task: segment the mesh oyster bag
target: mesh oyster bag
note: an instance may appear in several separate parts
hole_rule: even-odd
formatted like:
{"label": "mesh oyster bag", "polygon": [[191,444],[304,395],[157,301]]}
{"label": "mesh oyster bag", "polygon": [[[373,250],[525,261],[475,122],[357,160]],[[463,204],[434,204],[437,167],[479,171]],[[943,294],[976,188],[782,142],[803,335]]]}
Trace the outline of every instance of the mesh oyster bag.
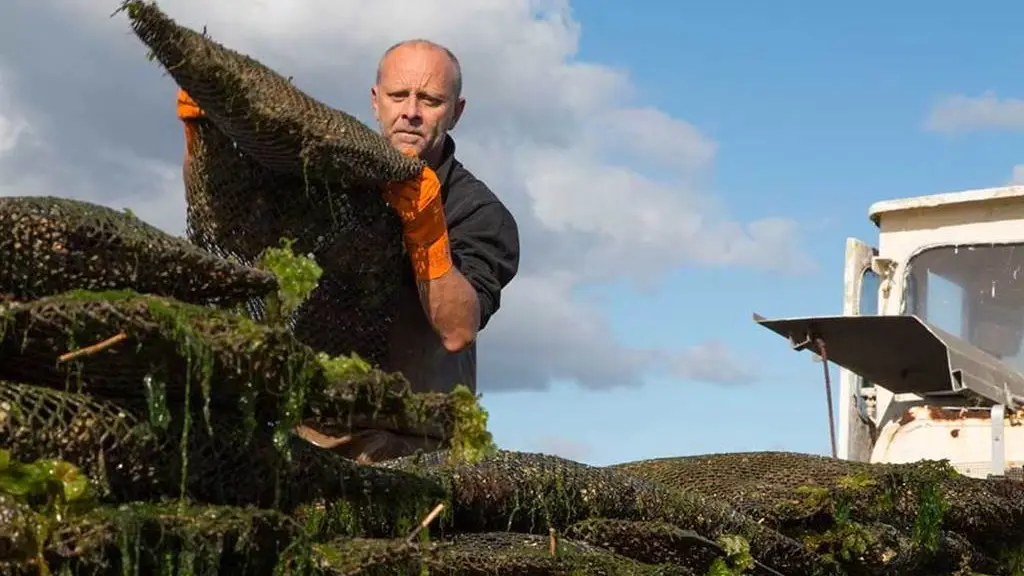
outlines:
{"label": "mesh oyster bag", "polygon": [[[320,288],[293,316],[296,334],[308,345],[332,355],[357,353],[377,366],[383,364],[387,353],[387,337],[397,310],[401,277],[410,268],[402,240],[402,227],[397,213],[386,204],[379,192],[366,190],[349,180],[335,180],[329,185],[291,174],[274,173],[238,147],[219,127],[209,120],[193,120],[188,134],[190,157],[185,173],[189,239],[215,254],[234,257],[244,263],[253,264],[266,247],[277,246],[282,237],[294,241],[294,251],[312,256],[324,270]],[[255,300],[249,305],[254,317],[262,318],[262,304]]]}
{"label": "mesh oyster bag", "polygon": [[331,260],[331,254],[342,249],[337,243],[324,258],[324,273],[317,288],[296,312],[292,324],[293,331],[298,339],[312,348],[334,356],[356,354],[375,366],[386,366],[389,355],[389,336],[396,320],[401,289],[398,283],[403,267],[409,266],[403,254],[385,259],[380,267],[362,272],[357,268],[345,271],[339,269],[338,260]]}
{"label": "mesh oyster bag", "polygon": [[566,537],[602,548],[645,563],[666,564],[685,567],[696,573],[705,574],[715,559],[727,556],[719,544],[694,532],[666,523],[592,518],[570,526],[565,532]]}
{"label": "mesh oyster bag", "polygon": [[449,487],[452,523],[461,532],[482,532],[498,530],[546,534],[549,528],[561,530],[590,518],[643,521],[658,521],[695,532],[714,541],[725,535],[737,535],[747,540],[753,558],[784,574],[836,574],[837,566],[806,548],[800,542],[762,525],[725,504],[691,492],[674,490],[618,471],[590,466],[552,456],[504,451],[499,451],[475,463],[453,463],[446,451],[414,456],[383,463],[378,466],[409,471]]}
{"label": "mesh oyster bag", "polygon": [[[15,460],[32,461],[47,458],[57,458],[78,466],[90,479],[99,495],[122,500],[151,497],[160,493],[156,488],[161,479],[155,466],[165,462],[164,449],[174,450],[146,422],[146,407],[93,398],[88,396],[20,383],[0,381],[0,443]],[[156,419],[160,419],[158,406],[153,408]]]}
{"label": "mesh oyster bag", "polygon": [[[33,385],[0,381],[0,443],[15,459],[23,461],[56,458],[76,465],[89,477],[100,496],[113,503],[174,498],[182,495],[213,504],[292,507],[325,499],[351,501],[357,508],[367,497],[380,491],[423,496],[411,518],[437,496],[432,485],[405,474],[360,466],[333,453],[292,438],[285,451],[275,439],[273,426],[249,419],[242,411],[220,410],[207,428],[200,410],[143,401],[110,400]],[[412,426],[418,398],[408,398],[409,404],[399,403],[393,400],[350,402],[340,399],[330,402],[332,419],[324,419],[337,429],[344,429],[350,420],[389,422],[393,427]],[[386,515],[375,521],[391,526],[395,518]],[[404,511],[404,504],[396,500],[390,507]]]}
{"label": "mesh oyster bag", "polygon": [[452,539],[429,544],[410,544],[403,541],[360,539],[340,540],[315,547],[317,568],[327,575],[342,576],[367,576],[381,574],[428,574],[441,576],[573,576],[582,574],[597,576],[697,576],[695,572],[677,566],[643,564],[596,547],[567,540],[560,541],[554,555],[550,553],[548,538],[533,535],[496,532],[458,535]]}
{"label": "mesh oyster bag", "polygon": [[191,303],[233,304],[273,292],[277,287],[276,278],[270,273],[229,261],[160,230],[125,212],[82,201],[50,197],[0,197],[0,251],[5,255],[0,261],[0,291],[24,300],[47,296],[75,289],[104,291],[130,288],[140,292],[167,296]]}
{"label": "mesh oyster bag", "polygon": [[284,552],[298,556],[303,534],[286,515],[267,510],[180,504],[134,503],[120,506],[103,506],[79,515],[71,516],[51,529],[42,543],[34,542],[31,548],[38,548],[43,554],[8,556],[0,561],[0,570],[5,574],[37,575],[42,573],[40,563],[52,574],[98,575],[104,574],[218,574],[262,575],[272,574]]}
{"label": "mesh oyster bag", "polygon": [[[260,324],[232,312],[187,304],[172,299],[126,292],[115,294],[78,292],[7,305],[0,315],[3,329],[0,345],[0,378],[118,399],[145,399],[150,388],[157,387],[169,402],[180,404],[187,389],[194,406],[236,405],[245,398],[262,413],[275,414],[291,395],[317,392],[318,371],[314,353],[284,329]],[[92,349],[89,353],[63,362],[59,360],[64,352]],[[123,341],[104,347],[118,338]]]}
{"label": "mesh oyster bag", "polygon": [[197,32],[179,25],[151,2],[130,0],[124,4],[134,31],[173,78],[196,102],[211,120],[244,151],[265,166],[278,172],[315,176],[326,182],[356,180],[371,183],[407,180],[419,173],[423,165],[417,160],[405,157],[378,134],[350,115],[322,104],[297,88],[287,79],[252,58],[226,48]]}
{"label": "mesh oyster bag", "polygon": [[338,435],[359,429],[379,429],[410,436],[418,436],[439,440],[451,439],[456,423],[457,401],[453,394],[432,392],[414,393],[408,381],[400,373],[388,373],[375,369],[364,370],[354,369],[344,376],[327,375],[328,384],[322,398],[310,402],[304,415],[304,424],[317,426],[324,434]]}
{"label": "mesh oyster bag", "polygon": [[[964,565],[965,559],[976,569],[989,574],[993,565],[987,558],[980,556],[970,544],[953,535],[944,535],[940,551],[929,550],[914,540],[912,535],[880,522],[839,529],[821,527],[818,531],[806,530],[794,535],[808,548],[842,567],[845,574],[890,574],[894,576],[909,574],[952,574]],[[566,537],[591,544],[641,562],[685,567],[699,574],[706,574],[716,562],[729,562],[728,542],[712,541],[691,530],[687,530],[662,522],[629,521],[592,518],[571,526],[565,533]],[[779,576],[780,572],[756,561],[748,561],[747,566],[752,573]]]}
{"label": "mesh oyster bag", "polygon": [[324,400],[310,402],[302,420],[296,431],[301,438],[313,444],[362,463],[392,459],[417,453],[443,449],[455,444],[461,401],[458,393],[416,393],[401,374],[388,374],[375,369],[361,375],[355,374],[345,382],[332,379]]}
{"label": "mesh oyster bag", "polygon": [[[187,235],[194,244],[222,256],[236,256],[241,262],[254,263],[266,247],[274,247],[285,234],[278,213],[279,207],[274,196],[288,197],[295,186],[285,178],[273,173],[241,152],[227,136],[207,120],[191,120],[192,129],[188,134],[189,161],[184,171]],[[312,251],[313,245],[304,241],[309,237],[302,233],[289,235],[296,240],[296,252],[307,253]],[[307,216],[314,222],[324,212],[312,210]]]}
{"label": "mesh oyster bag", "polygon": [[719,499],[766,525],[797,536],[813,528],[820,537],[808,540],[812,545],[824,544],[828,537],[857,534],[867,542],[879,542],[882,536],[904,542],[891,548],[905,551],[905,558],[939,562],[969,552],[976,562],[985,563],[1004,554],[1000,543],[1005,538],[1019,538],[1024,532],[1024,483],[1009,480],[969,478],[938,462],[923,462],[911,464],[868,464],[812,455],[780,452],[757,452],[656,459],[615,465],[614,469],[670,487]]}
{"label": "mesh oyster bag", "polygon": [[[338,182],[336,190],[328,191],[297,176],[274,173],[239,149],[227,135],[209,120],[189,120],[193,128],[189,135],[189,161],[184,175],[187,205],[188,235],[193,242],[209,250],[235,256],[244,262],[254,262],[265,248],[278,245],[281,237],[295,240],[294,248],[297,253],[319,254],[328,246],[339,245],[350,249],[334,251],[330,264],[340,270],[372,267],[375,262],[401,250],[401,225],[396,212],[386,205],[380,195],[360,190],[347,181]],[[357,265],[349,262],[356,258],[360,260]]]}

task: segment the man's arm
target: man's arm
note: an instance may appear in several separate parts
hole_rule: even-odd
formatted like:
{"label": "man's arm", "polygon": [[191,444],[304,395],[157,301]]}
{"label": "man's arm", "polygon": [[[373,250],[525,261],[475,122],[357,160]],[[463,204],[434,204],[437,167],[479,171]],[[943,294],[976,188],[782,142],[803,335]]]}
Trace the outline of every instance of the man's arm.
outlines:
{"label": "man's arm", "polygon": [[480,327],[479,299],[474,288],[458,269],[452,268],[447,274],[435,280],[417,282],[419,297],[429,321],[440,337],[445,349],[451,352],[458,352],[473,342]]}
{"label": "man's arm", "polygon": [[475,208],[467,214],[460,214],[457,208],[449,225],[450,252],[454,265],[448,272],[436,279],[417,282],[421,302],[428,319],[449,352],[457,352],[470,345],[500,305],[500,294],[503,287],[508,284],[517,272],[519,257],[519,242],[517,226],[510,212],[499,202],[491,202]]}

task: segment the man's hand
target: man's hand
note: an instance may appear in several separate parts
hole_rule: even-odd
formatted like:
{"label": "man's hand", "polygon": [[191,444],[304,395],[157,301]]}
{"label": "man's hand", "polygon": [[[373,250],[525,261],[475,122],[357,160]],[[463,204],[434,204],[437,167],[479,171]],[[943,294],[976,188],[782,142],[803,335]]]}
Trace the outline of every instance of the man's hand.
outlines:
{"label": "man's hand", "polygon": [[390,185],[384,193],[384,198],[398,213],[403,223],[405,244],[418,282],[433,281],[447,274],[453,267],[450,251],[447,224],[443,208],[440,183],[436,174],[431,168],[425,167],[417,177],[407,181]]}

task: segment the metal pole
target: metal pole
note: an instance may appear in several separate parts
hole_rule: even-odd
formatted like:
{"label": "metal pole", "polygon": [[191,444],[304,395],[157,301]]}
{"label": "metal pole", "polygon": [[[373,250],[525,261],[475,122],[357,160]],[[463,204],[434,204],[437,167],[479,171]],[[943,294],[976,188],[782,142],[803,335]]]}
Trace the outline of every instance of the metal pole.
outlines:
{"label": "metal pole", "polygon": [[815,343],[822,361],[824,376],[830,436],[832,454],[833,458],[837,458],[837,444],[834,417],[831,383],[829,368],[829,364],[825,342],[822,338],[815,338]]}

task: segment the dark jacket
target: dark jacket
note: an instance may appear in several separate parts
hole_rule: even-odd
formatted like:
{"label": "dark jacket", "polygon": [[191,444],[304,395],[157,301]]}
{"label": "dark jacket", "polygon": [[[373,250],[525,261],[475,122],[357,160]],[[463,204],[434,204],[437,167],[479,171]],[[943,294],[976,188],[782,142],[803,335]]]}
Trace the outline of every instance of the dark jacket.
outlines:
{"label": "dark jacket", "polygon": [[[490,189],[465,168],[454,156],[455,142],[447,136],[442,162],[436,170],[439,179],[454,265],[476,290],[480,306],[480,330],[484,328],[500,306],[501,291],[517,273],[519,261],[518,227],[511,213]],[[390,352],[387,370],[402,372],[417,391],[449,392],[459,382],[476,392],[476,342],[457,353],[449,353],[430,323],[420,301],[410,265],[403,281],[401,305],[389,338]]]}

